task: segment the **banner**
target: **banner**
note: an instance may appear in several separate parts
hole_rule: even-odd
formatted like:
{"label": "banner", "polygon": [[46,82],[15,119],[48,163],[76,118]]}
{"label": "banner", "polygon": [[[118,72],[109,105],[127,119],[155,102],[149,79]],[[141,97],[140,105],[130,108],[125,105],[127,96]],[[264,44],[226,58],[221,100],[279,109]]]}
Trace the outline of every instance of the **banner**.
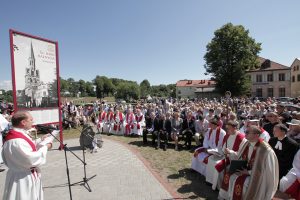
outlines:
{"label": "banner", "polygon": [[13,88],[14,106],[14,110],[26,110],[30,112],[34,119],[34,124],[47,124],[60,123],[61,128],[60,95],[59,78],[58,47],[57,42],[52,41],[13,30],[10,30],[10,43],[11,55],[12,77]]}

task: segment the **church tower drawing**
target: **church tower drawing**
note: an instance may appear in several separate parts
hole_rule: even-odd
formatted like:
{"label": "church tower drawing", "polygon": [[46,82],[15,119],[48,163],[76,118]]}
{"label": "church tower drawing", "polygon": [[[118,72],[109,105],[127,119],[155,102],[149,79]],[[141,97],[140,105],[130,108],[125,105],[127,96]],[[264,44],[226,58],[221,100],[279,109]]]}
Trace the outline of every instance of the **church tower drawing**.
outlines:
{"label": "church tower drawing", "polygon": [[33,46],[31,41],[31,47],[28,59],[28,67],[26,67],[25,72],[25,89],[26,103],[26,107],[37,107],[41,105],[43,98],[48,96],[48,88],[47,84],[44,84],[40,79],[40,73],[38,69],[36,68],[36,64]]}

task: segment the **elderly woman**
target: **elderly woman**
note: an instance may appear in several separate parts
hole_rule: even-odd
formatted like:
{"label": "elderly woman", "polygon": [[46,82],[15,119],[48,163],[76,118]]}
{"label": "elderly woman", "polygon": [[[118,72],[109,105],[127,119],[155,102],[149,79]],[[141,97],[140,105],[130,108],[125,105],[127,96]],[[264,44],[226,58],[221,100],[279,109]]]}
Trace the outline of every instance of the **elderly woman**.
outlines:
{"label": "elderly woman", "polygon": [[172,130],[171,135],[172,140],[174,140],[175,144],[175,149],[177,152],[178,148],[178,137],[181,132],[183,120],[179,117],[179,113],[177,112],[175,112],[171,121]]}

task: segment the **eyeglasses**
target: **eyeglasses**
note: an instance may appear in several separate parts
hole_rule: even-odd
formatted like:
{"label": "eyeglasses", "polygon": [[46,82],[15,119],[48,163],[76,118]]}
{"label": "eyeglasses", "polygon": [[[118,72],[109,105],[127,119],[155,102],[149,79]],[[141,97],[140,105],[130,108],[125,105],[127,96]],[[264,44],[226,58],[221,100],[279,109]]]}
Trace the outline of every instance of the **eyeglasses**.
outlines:
{"label": "eyeglasses", "polygon": [[246,136],[247,135],[251,133],[250,131],[245,131]]}

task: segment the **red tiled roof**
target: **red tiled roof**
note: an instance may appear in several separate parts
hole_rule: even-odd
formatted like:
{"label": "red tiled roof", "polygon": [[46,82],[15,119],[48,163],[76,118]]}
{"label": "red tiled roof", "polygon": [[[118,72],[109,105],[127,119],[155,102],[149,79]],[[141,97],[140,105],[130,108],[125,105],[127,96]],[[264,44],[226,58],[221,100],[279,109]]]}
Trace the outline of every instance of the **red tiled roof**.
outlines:
{"label": "red tiled roof", "polygon": [[278,70],[290,70],[290,68],[289,67],[275,62],[268,59],[264,59],[266,58],[259,57],[258,59],[259,61],[260,67],[256,68],[258,69],[249,70],[250,72],[257,71],[261,71]]}
{"label": "red tiled roof", "polygon": [[176,87],[206,87],[213,86],[215,85],[215,81],[209,80],[181,80],[176,83]]}

